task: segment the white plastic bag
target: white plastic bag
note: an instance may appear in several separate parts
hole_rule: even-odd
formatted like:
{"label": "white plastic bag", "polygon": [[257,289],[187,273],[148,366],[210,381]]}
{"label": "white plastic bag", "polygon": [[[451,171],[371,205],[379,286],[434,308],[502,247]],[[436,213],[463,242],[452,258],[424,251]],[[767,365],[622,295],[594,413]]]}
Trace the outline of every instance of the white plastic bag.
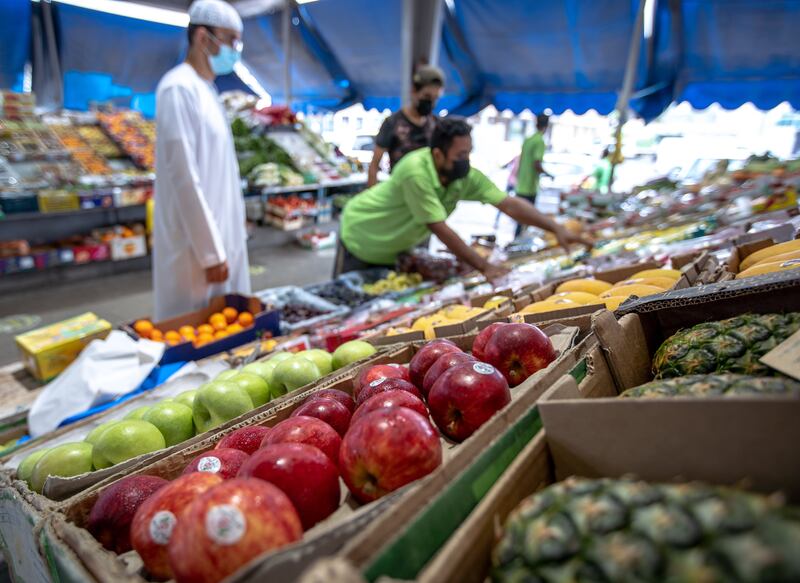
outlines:
{"label": "white plastic bag", "polygon": [[34,402],[28,415],[28,432],[35,438],[56,429],[64,419],[133,391],[143,382],[160,360],[164,350],[165,345],[147,340],[135,340],[121,331],[113,331],[103,340],[94,340],[88,344],[76,360],[55,379],[47,385]]}

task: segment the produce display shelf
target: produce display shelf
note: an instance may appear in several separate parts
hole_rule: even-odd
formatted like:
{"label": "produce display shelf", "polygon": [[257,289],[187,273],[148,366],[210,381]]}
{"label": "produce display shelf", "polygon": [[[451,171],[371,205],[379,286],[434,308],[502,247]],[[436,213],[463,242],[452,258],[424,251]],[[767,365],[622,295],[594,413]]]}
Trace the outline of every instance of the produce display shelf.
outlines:
{"label": "produce display shelf", "polygon": [[0,220],[0,225],[13,222],[37,220],[62,219],[66,217],[75,216],[83,216],[105,212],[136,208],[144,208],[146,204],[137,204],[133,205],[101,207],[44,213],[40,212],[13,213],[4,215]]}
{"label": "produce display shelf", "polygon": [[5,275],[0,278],[0,294],[12,293],[39,288],[44,285],[49,285],[69,281],[77,281],[139,271],[145,271],[151,269],[151,254],[145,256],[115,261],[110,260],[78,264],[62,264],[41,270],[28,270]]}
{"label": "produce display shelf", "polygon": [[290,186],[276,187],[265,187],[260,190],[261,197],[267,197],[271,195],[295,193],[300,192],[310,192],[315,191],[322,196],[327,189],[341,187],[365,185],[367,180],[366,174],[360,173],[347,178],[317,183]]}

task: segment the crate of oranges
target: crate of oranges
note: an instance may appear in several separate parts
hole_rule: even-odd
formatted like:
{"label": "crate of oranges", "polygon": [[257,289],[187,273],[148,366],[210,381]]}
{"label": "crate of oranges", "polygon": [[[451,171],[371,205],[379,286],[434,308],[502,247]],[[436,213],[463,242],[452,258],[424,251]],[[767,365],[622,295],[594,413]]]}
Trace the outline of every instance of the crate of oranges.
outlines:
{"label": "crate of oranges", "polygon": [[230,350],[259,338],[279,335],[279,313],[275,311],[265,311],[265,306],[258,298],[237,294],[229,294],[213,298],[207,307],[196,311],[159,322],[143,318],[122,327],[132,336],[164,343],[166,348],[160,364],[201,359],[217,353]]}

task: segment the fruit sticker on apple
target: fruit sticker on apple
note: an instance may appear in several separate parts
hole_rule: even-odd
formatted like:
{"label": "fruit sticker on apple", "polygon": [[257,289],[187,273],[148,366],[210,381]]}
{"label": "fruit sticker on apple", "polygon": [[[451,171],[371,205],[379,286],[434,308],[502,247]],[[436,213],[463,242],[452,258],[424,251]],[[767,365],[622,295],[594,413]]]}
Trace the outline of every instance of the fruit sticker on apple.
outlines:
{"label": "fruit sticker on apple", "polygon": [[399,378],[380,378],[373,381],[360,392],[356,401],[358,407],[375,395],[384,392],[395,390],[402,390],[410,393],[421,400],[424,398],[415,385],[409,382]]}
{"label": "fruit sticker on apple", "polygon": [[194,458],[186,467],[183,473],[184,475],[196,472],[203,472],[218,475],[224,479],[234,478],[250,455],[238,449],[226,448],[220,448],[200,455]]}
{"label": "fruit sticker on apple", "polygon": [[434,422],[445,435],[456,441],[462,441],[470,436],[494,415],[511,401],[511,394],[505,378],[491,365],[481,362],[466,362],[453,367],[437,379],[428,395],[428,403]]}

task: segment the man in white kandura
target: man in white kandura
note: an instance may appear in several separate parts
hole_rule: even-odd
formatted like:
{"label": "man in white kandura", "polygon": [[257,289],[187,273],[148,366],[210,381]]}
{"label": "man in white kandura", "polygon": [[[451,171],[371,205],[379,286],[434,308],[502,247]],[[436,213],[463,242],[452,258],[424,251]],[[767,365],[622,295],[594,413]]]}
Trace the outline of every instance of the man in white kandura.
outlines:
{"label": "man in white kandura", "polygon": [[221,0],[196,0],[189,9],[189,50],[185,62],[170,70],[159,83],[156,99],[156,165],[153,270],[155,297],[155,317],[157,321],[207,306],[210,297],[231,292],[250,293],[244,205],[237,160],[230,127],[213,82],[216,76],[231,73],[241,54],[242,20],[234,8]]}

